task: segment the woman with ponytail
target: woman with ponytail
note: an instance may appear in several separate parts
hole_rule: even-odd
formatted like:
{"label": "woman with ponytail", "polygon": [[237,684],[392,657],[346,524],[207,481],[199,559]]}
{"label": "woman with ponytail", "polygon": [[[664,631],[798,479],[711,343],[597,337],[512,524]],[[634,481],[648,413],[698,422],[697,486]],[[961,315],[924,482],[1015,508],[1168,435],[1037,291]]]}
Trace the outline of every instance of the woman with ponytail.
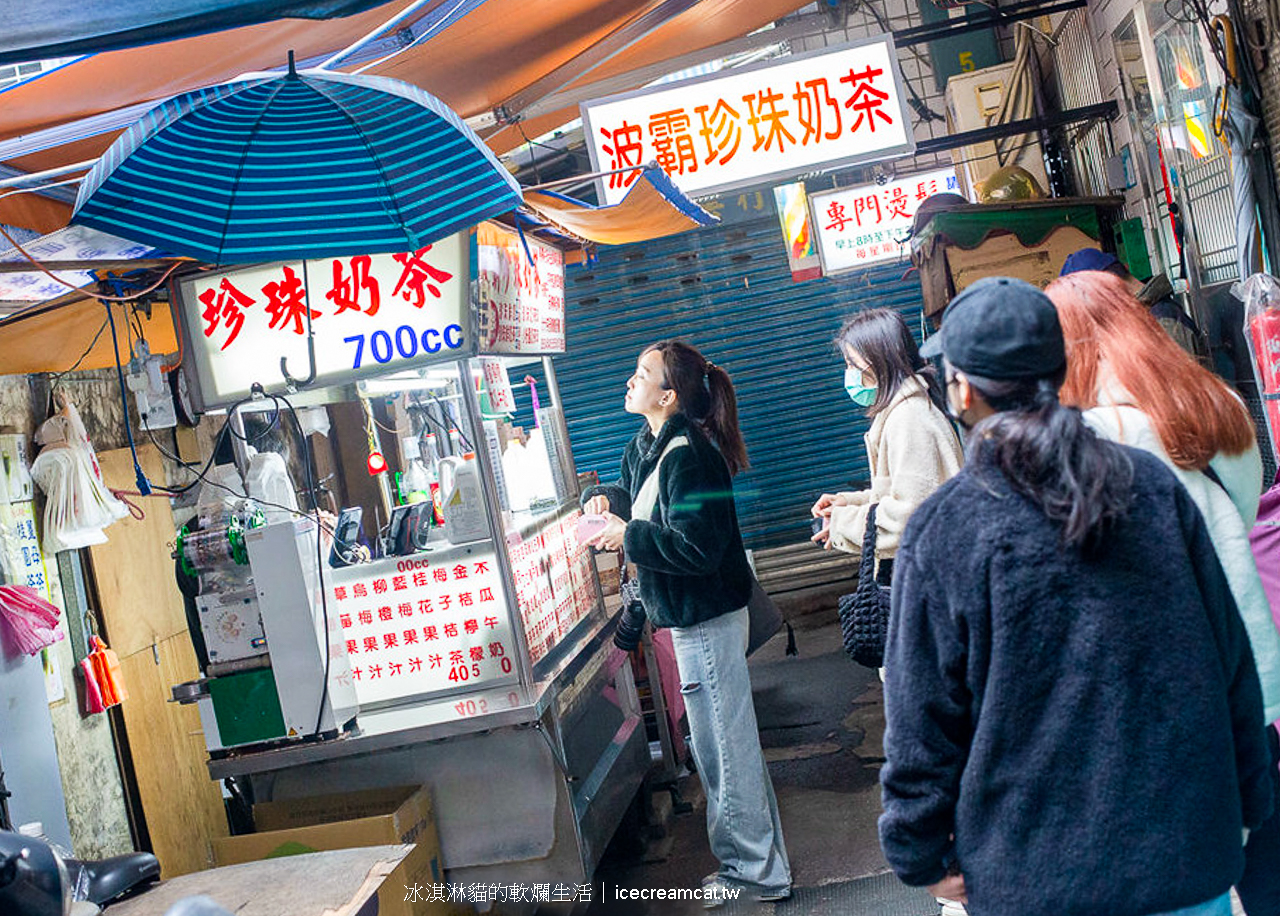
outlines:
{"label": "woman with ponytail", "polygon": [[[1221,380],[1184,351],[1119,278],[1108,272],[1085,270],[1062,276],[1045,289],[1057,310],[1066,341],[1068,364],[1061,400],[1084,411],[1085,420],[1102,436],[1154,454],[1177,476],[1202,514],[1249,636],[1264,698],[1264,726],[1280,721],[1280,635],[1248,541],[1257,513],[1262,484],[1262,463],[1252,424],[1243,401]],[[1248,916],[1280,915],[1280,815],[1277,811],[1250,839],[1246,849],[1246,872],[1236,889]],[[1280,764],[1280,739],[1271,727],[1268,736],[1274,761]]]}
{"label": "woman with ponytail", "polygon": [[1097,437],[1077,410],[1060,404],[1058,393],[1067,369],[1065,340],[1052,302],[1034,286],[1007,278],[986,278],[965,289],[947,308],[941,329],[921,351],[945,356],[949,407],[969,433],[966,467],[914,513],[898,551],[886,657],[886,730],[880,839],[888,862],[905,882],[966,903],[973,916],[1014,913],[1024,916],[1230,916],[1229,890],[1244,869],[1243,838],[1271,813],[1272,791],[1259,685],[1245,629],[1199,510],[1173,474],[1153,455]]}
{"label": "woman with ponytail", "polygon": [[635,648],[647,617],[654,627],[670,627],[691,735],[692,751],[705,792],[710,846],[721,867],[703,881],[703,901],[708,907],[725,902],[728,888],[759,900],[776,901],[790,896],[791,876],[774,792],[761,749],[746,660],[749,627],[747,606],[753,581],[737,521],[731,477],[748,466],[746,448],[738,424],[736,396],[728,374],[687,343],[662,340],[643,351],[628,385],[624,408],[645,421],[624,452],[618,484],[590,488],[582,495],[585,511],[605,516],[608,525],[591,545],[608,549],[624,548],[625,559],[637,568],[641,605],[625,607],[614,639],[621,649]]}

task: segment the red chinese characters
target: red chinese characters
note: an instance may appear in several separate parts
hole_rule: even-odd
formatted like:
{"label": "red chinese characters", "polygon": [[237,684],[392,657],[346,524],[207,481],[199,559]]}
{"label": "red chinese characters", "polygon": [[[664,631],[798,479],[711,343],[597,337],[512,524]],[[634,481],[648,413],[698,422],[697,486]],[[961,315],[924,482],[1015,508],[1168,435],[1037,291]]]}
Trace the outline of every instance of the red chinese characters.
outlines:
{"label": "red chinese characters", "polygon": [[668,175],[697,171],[698,163],[690,128],[690,118],[683,108],[651,115],[649,125],[650,138],[654,149],[656,162]]}
{"label": "red chinese characters", "polygon": [[704,164],[709,165],[714,161],[723,166],[733,159],[737,152],[742,138],[742,129],[738,122],[739,113],[723,99],[717,99],[713,106],[704,105],[695,107],[695,112],[699,115],[701,122],[699,133],[705,143],[707,151]]}
{"label": "red chinese characters", "polygon": [[444,270],[430,264],[424,256],[432,249],[430,244],[412,253],[398,253],[393,255],[393,259],[402,266],[402,273],[391,295],[400,295],[417,308],[421,308],[425,305],[427,291],[436,299],[442,298],[440,286],[452,279],[453,275]]}
{"label": "red chinese characters", "polygon": [[[753,130],[755,141],[751,151],[770,150],[776,138],[779,153],[786,149],[783,137],[794,146],[796,142],[794,136],[786,129],[784,121],[790,113],[789,109],[779,109],[776,104],[784,99],[783,93],[767,88],[756,94],[744,96],[743,101],[747,104],[749,113],[748,123]],[[764,132],[761,131],[761,124],[765,125]]]}
{"label": "red chinese characters", "polygon": [[224,276],[216,289],[208,289],[199,294],[197,298],[205,306],[202,316],[206,323],[203,333],[206,338],[211,338],[220,325],[225,326],[229,333],[220,349],[225,350],[239,335],[245,320],[243,309],[251,307],[255,300],[240,290]]}
{"label": "red chinese characters", "polygon": [[892,124],[894,119],[881,107],[890,96],[873,85],[875,78],[883,75],[884,70],[867,65],[865,70],[858,72],[851,68],[847,75],[840,77],[840,82],[852,86],[852,94],[844,101],[844,106],[857,114],[850,131],[855,133],[862,127],[865,120],[871,132],[876,131],[876,117],[885,123]]}
{"label": "red chinese characters", "polygon": [[[642,129],[640,125],[630,124],[624,119],[621,125],[612,131],[602,127],[600,132],[607,142],[602,144],[603,151],[610,157],[609,170],[621,170],[629,166],[642,166],[644,150]],[[639,170],[631,171],[614,171],[608,178],[609,186],[615,188],[629,187],[639,175]]]}
{"label": "red chinese characters", "polygon": [[[381,297],[378,280],[370,274],[372,259],[367,255],[360,255],[350,258],[351,276],[347,277],[342,260],[334,259],[332,263],[333,279],[331,289],[324,295],[336,305],[335,315],[352,310],[361,311],[370,316],[376,315],[380,306]],[[362,297],[367,305],[367,309],[362,308]]]}
{"label": "red chinese characters", "polygon": [[309,308],[307,304],[307,295],[301,281],[292,268],[286,265],[283,269],[284,280],[265,284],[262,289],[268,300],[265,309],[270,316],[269,327],[274,330],[287,329],[298,335],[305,335],[304,318],[308,313],[312,321],[322,316],[320,312]]}

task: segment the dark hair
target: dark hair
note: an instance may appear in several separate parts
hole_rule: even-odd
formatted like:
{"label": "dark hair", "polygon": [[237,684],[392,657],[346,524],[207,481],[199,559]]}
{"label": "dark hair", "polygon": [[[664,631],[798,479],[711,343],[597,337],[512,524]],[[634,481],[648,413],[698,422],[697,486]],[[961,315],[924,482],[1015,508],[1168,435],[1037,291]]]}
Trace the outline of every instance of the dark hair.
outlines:
{"label": "dark hair", "polygon": [[679,340],[663,340],[648,346],[644,352],[657,351],[663,356],[664,371],[662,383],[664,389],[675,391],[681,412],[701,427],[718,447],[733,476],[749,467],[746,446],[739,427],[735,389],[727,373],[706,359],[698,349]]}
{"label": "dark hair", "polygon": [[1050,519],[1061,524],[1063,544],[1090,552],[1100,547],[1114,523],[1124,516],[1130,504],[1133,479],[1133,465],[1121,447],[1098,437],[1085,423],[1080,410],[1062,405],[1057,395],[1066,369],[1052,376],[1035,379],[995,380],[965,375],[971,385],[997,413],[975,426],[970,439],[975,453],[989,453],[995,465],[1016,491],[1033,501]]}
{"label": "dark hair", "polygon": [[837,346],[847,346],[863,357],[876,378],[877,395],[866,415],[873,417],[889,405],[907,379],[916,376],[923,377],[928,395],[941,412],[946,413],[944,389],[936,368],[921,358],[916,342],[903,318],[897,311],[884,308],[874,308],[855,313],[845,321],[836,339]]}

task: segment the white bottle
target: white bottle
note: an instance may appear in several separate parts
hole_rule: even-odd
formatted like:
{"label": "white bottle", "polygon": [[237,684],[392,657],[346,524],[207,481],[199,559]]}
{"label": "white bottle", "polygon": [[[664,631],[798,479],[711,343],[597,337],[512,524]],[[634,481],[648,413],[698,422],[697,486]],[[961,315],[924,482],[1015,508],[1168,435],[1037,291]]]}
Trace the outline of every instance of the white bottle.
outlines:
{"label": "white bottle", "polygon": [[405,467],[400,480],[401,497],[404,504],[411,504],[431,500],[431,476],[420,459],[420,445],[416,437],[402,439],[402,450],[405,460]]}
{"label": "white bottle", "polygon": [[478,467],[472,452],[463,457],[450,456],[440,460],[439,471],[444,519],[444,533],[450,543],[456,544],[483,539],[488,536],[488,526],[481,493]]}

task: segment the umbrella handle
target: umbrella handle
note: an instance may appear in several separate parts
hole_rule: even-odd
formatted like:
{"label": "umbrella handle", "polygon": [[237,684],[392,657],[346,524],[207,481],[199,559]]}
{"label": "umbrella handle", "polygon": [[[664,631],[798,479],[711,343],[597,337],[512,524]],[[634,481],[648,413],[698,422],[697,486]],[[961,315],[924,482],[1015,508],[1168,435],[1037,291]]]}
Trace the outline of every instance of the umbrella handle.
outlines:
{"label": "umbrella handle", "polygon": [[304,309],[307,326],[307,341],[309,365],[309,375],[304,379],[296,379],[289,372],[287,366],[287,357],[282,356],[280,360],[280,370],[290,391],[295,391],[309,385],[315,380],[317,372],[314,348],[314,337],[312,325],[311,309],[309,299],[309,286],[306,261],[304,259],[302,267],[303,271]]}
{"label": "umbrella handle", "polygon": [[280,370],[290,390],[295,390],[303,388],[311,384],[315,379],[317,373],[314,349],[314,338],[309,332],[307,340],[308,345],[309,373],[305,379],[298,379],[292,376],[287,367],[287,357],[280,357]]}

